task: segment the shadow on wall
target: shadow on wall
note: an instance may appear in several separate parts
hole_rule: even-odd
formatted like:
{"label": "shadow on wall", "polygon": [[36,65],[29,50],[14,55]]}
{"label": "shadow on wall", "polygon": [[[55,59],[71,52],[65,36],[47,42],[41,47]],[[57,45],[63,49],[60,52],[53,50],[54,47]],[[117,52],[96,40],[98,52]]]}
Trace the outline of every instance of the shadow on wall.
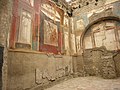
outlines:
{"label": "shadow on wall", "polygon": [[3,60],[3,52],[4,48],[2,47],[0,47],[0,90],[2,90],[2,72]]}

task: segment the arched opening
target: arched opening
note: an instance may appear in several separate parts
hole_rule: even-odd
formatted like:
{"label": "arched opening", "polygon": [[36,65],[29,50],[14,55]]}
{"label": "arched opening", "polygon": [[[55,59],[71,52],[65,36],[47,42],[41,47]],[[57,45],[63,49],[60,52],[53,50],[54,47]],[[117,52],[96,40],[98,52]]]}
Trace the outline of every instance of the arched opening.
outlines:
{"label": "arched opening", "polygon": [[107,50],[119,50],[120,48],[120,19],[117,17],[103,17],[105,18],[101,18],[96,21],[93,22],[88,25],[82,35],[81,42],[81,46],[83,50],[87,49],[91,49],[93,48],[105,46]]}
{"label": "arched opening", "polygon": [[82,35],[81,42],[81,46],[83,51],[83,55],[84,61],[83,61],[85,65],[85,72],[89,75],[99,75],[103,77],[104,78],[114,78],[119,75],[120,70],[118,69],[116,72],[117,66],[119,69],[119,62],[118,57],[119,59],[119,55],[118,53],[116,58],[115,53],[116,52],[120,49],[120,19],[117,17],[103,17],[105,18],[101,18],[95,21],[94,21],[88,25]]}

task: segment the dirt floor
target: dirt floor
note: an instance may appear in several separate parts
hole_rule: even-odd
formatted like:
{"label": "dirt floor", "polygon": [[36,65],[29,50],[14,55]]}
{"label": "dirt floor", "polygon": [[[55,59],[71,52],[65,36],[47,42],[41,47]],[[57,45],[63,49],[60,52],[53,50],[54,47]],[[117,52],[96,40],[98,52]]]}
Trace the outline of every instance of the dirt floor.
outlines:
{"label": "dirt floor", "polygon": [[44,90],[120,90],[120,78],[114,79],[103,79],[99,77],[78,77],[80,78],[75,78],[65,81],[50,88]]}

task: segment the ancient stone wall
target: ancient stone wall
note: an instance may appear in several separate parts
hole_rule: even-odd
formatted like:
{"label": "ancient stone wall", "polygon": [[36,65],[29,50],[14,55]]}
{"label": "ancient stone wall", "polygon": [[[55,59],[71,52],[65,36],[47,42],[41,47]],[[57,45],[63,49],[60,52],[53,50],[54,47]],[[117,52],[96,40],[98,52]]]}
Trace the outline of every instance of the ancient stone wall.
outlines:
{"label": "ancient stone wall", "polygon": [[90,75],[94,76],[92,75],[101,76],[104,78],[110,78],[108,79],[113,78],[117,77],[116,76],[115,63],[113,59],[115,53],[113,52],[108,51],[104,48],[98,48],[100,49],[95,48],[97,49],[90,49],[92,50],[88,49],[90,50],[85,50],[84,54],[83,58],[84,56],[84,66],[86,75],[89,75],[92,76]]}
{"label": "ancient stone wall", "polygon": [[19,52],[9,51],[8,56],[9,61],[8,62],[8,83],[7,90],[24,90],[34,88],[34,87],[48,85],[53,82],[60,79],[60,78],[68,76],[72,74],[73,73],[72,66],[72,57],[68,56],[54,55],[47,54],[33,53]]}
{"label": "ancient stone wall", "polygon": [[[80,72],[83,76],[98,76],[102,77],[106,79],[110,79],[115,78],[120,76],[120,52],[118,51],[109,51],[107,50],[103,47],[100,48],[88,49],[84,51],[83,56],[79,57],[75,59],[74,57],[73,61],[74,60],[73,66],[74,64],[75,66],[73,70],[75,69],[75,71],[79,76]],[[81,70],[83,70],[82,74],[81,72],[80,69]],[[84,59],[81,59],[82,58]]]}
{"label": "ancient stone wall", "polygon": [[6,79],[7,75],[7,48],[8,44],[9,44],[7,40],[8,40],[10,28],[11,28],[11,22],[12,8],[12,1],[14,0],[0,0],[0,46],[4,48],[3,56],[3,60],[2,75],[2,90],[6,90],[7,77]]}
{"label": "ancient stone wall", "polygon": [[84,73],[84,69],[83,56],[81,55],[79,56],[73,56],[73,67],[74,77],[82,76],[86,75]]}
{"label": "ancient stone wall", "polygon": [[[76,41],[76,47],[78,47],[77,44],[79,44],[78,41],[81,42],[79,46],[80,46],[78,50],[77,49],[77,54],[80,55],[81,55],[82,51],[84,48],[86,49],[95,47],[94,43],[97,45],[97,44],[99,45],[101,44],[97,41],[96,41],[97,43],[91,39],[93,38],[100,35],[104,36],[102,35],[104,34],[98,32],[92,33],[88,33],[94,35],[91,37],[92,36],[88,36],[87,35],[86,40],[83,41],[83,39],[86,33],[84,33],[89,31],[88,27],[92,27],[90,26],[93,25],[94,22],[97,22],[101,20],[101,22],[103,18],[108,17],[107,20],[110,17],[119,17],[120,15],[119,10],[119,6],[120,2],[116,0],[101,0],[97,2],[97,5],[94,4],[96,3],[90,3],[90,4],[83,7],[77,9],[73,11],[73,23],[74,23],[73,27],[72,27],[75,33]],[[113,49],[111,47],[115,47],[114,51],[115,49],[116,51],[116,47],[117,45],[113,43],[111,43],[110,45],[112,46],[110,46],[107,47],[109,48],[105,47],[108,48],[106,49],[110,48],[113,50]],[[106,29],[101,27],[103,26],[96,26],[96,29],[99,31],[105,30]],[[108,31],[107,33],[106,31],[106,34],[111,32],[113,33],[112,31]],[[99,40],[105,38],[103,37],[101,38],[97,40]],[[113,40],[115,35],[113,35],[112,33],[113,38],[112,38]],[[113,27],[116,27],[115,29],[117,28],[116,25]],[[83,46],[83,43],[87,45],[85,46],[84,44]],[[108,24],[106,25],[110,25],[112,24]],[[93,45],[91,42],[93,41]],[[117,30],[114,31],[117,32]],[[110,34],[107,35],[110,36]],[[115,21],[114,19],[113,21]],[[97,34],[99,33],[99,35]],[[98,36],[97,38],[99,38]],[[109,40],[108,42],[110,42]],[[86,46],[87,48],[85,48]],[[110,3],[107,3],[108,2]],[[104,24],[104,21],[103,22]],[[95,35],[96,34],[98,35]],[[111,44],[114,44],[112,45]]]}
{"label": "ancient stone wall", "polygon": [[119,76],[120,78],[120,51],[118,51],[116,55],[114,57],[115,66],[118,78]]}
{"label": "ancient stone wall", "polygon": [[0,3],[0,46],[5,46],[6,44],[6,38],[8,37],[8,33],[10,29],[11,22],[11,18],[12,6],[12,1],[10,0],[11,1],[7,0],[1,0]]}

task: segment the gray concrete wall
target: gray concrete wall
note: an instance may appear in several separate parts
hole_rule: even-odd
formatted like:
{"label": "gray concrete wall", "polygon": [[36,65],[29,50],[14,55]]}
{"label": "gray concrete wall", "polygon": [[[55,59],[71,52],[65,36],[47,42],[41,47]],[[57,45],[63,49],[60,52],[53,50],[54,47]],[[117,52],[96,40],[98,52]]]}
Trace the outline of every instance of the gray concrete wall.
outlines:
{"label": "gray concrete wall", "polygon": [[24,90],[32,88],[37,87],[37,85],[43,86],[41,85],[46,85],[61,78],[69,75],[73,73],[72,66],[72,57],[68,56],[54,55],[49,55],[37,53],[32,53],[22,52],[18,51],[18,52],[13,51],[9,51],[8,54],[8,79],[7,90]]}

